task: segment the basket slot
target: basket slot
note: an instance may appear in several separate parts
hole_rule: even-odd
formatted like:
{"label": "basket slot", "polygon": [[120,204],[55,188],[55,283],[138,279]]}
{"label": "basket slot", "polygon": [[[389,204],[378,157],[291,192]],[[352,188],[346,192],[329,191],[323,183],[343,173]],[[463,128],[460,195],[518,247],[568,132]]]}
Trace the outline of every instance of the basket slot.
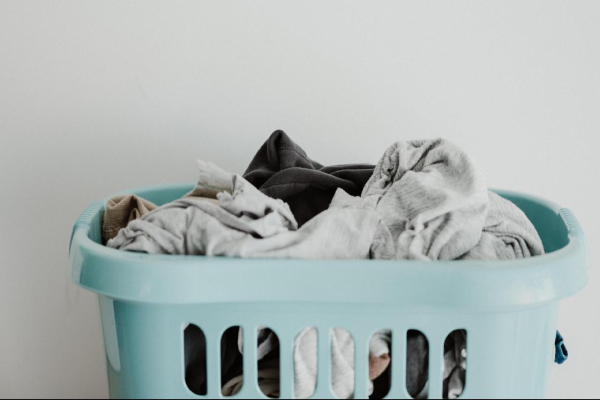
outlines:
{"label": "basket slot", "polygon": [[[185,376],[185,383],[188,389],[193,393],[197,395],[207,395],[206,391],[207,373],[206,369],[207,365],[207,354],[204,349],[209,350],[212,356],[211,342],[207,342],[205,332],[198,326],[194,324],[190,324],[184,328],[183,332],[184,344],[184,357],[183,364]],[[209,390],[213,388],[208,385]]]}
{"label": "basket slot", "polygon": [[[425,381],[428,382],[431,377],[430,372],[432,368],[431,361],[431,339],[427,337],[423,331],[411,329],[407,331],[404,337],[405,345],[405,353],[401,360],[404,364],[406,369],[405,373],[403,390],[405,391],[408,398],[415,398],[422,395],[423,387],[426,383],[422,379],[421,373],[425,374]],[[427,357],[422,358],[420,353],[413,351],[423,345],[423,350],[427,353]],[[409,386],[414,385],[413,388]],[[441,365],[438,367],[441,369]]]}
{"label": "basket slot", "polygon": [[[219,340],[219,347],[221,356],[220,361],[223,360],[223,354],[227,354],[227,357],[231,357],[231,351],[237,352],[237,340],[240,330],[243,332],[243,328],[238,325],[232,326],[224,330]],[[220,392],[223,396],[229,398],[231,389],[229,386],[224,392],[223,387],[230,382],[222,380],[226,371],[221,370],[225,367],[221,364],[219,372],[220,379],[221,377]],[[246,382],[242,369],[241,382],[242,389]],[[235,346],[235,350],[230,348],[231,345]],[[244,356],[242,353],[240,356],[243,361]],[[224,362],[227,363],[232,360],[229,360]],[[237,382],[237,377],[233,380]]]}
{"label": "basket slot", "polygon": [[[379,329],[373,333],[366,343],[367,348],[364,350],[366,355],[367,371],[365,372],[367,389],[370,387],[370,381],[371,367],[374,367],[374,372],[379,370],[379,376],[373,380],[373,391],[372,395],[377,398],[385,398],[389,395],[391,388],[391,379],[393,378],[391,375],[392,367],[391,362],[393,358],[394,351],[393,346],[393,340],[394,336],[391,329],[386,328],[384,329]],[[388,342],[390,362],[387,367],[381,373],[380,366],[375,365],[371,366],[371,360],[370,345],[372,340],[381,335],[385,331],[390,331],[390,342]],[[362,379],[361,375],[357,375],[357,379]],[[358,383],[357,385],[357,393],[359,393]],[[358,356],[361,354],[360,346]],[[387,381],[388,386],[384,386]],[[373,360],[376,361],[375,357]]]}
{"label": "basket slot", "polygon": [[[428,352],[428,367],[426,371],[428,385],[427,398],[443,398],[444,376],[448,374],[444,360],[446,347],[452,351],[454,340],[453,335],[462,332],[465,347],[466,345],[466,330],[456,330],[444,336],[441,330],[427,335],[418,330],[392,329],[390,349],[391,359],[391,380],[387,395],[381,392],[381,386],[379,394],[389,398],[412,399],[407,389],[408,338],[410,332],[423,334]],[[221,343],[222,337],[221,330],[205,326],[201,328],[195,325],[190,325],[186,330],[185,346],[193,343],[198,348],[204,347],[205,352],[194,361],[204,372],[206,385],[199,389],[188,384],[188,389],[197,395],[212,398],[223,398],[222,385],[226,382],[221,382]],[[317,341],[317,368],[316,389],[311,398],[326,398],[337,397],[332,385],[332,340],[347,340],[334,335],[334,328],[304,328],[314,329]],[[295,362],[294,357],[297,334],[295,330],[282,327],[273,331],[279,342],[279,398],[293,398],[295,393]],[[242,331],[243,341],[243,382],[241,390],[235,397],[265,397],[268,393],[263,393],[258,382],[258,362],[257,358],[258,330],[245,327]],[[354,398],[369,398],[369,348],[371,337],[365,332],[373,332],[360,327],[349,332],[354,350]],[[462,361],[466,363],[466,354],[462,352]],[[235,326],[229,328],[237,331],[241,327]],[[194,332],[191,342],[189,334],[190,330]]]}
{"label": "basket slot", "polygon": [[[276,378],[272,374],[271,370],[274,366],[268,367],[266,371],[269,375],[268,382],[266,388],[260,386],[260,379],[257,383],[259,387],[260,392],[265,396],[279,398],[279,396],[275,397],[275,391],[279,392],[280,388],[278,375],[279,375],[281,368],[280,364],[276,367],[278,368]],[[273,348],[280,354],[281,354],[280,343],[279,337],[276,332],[269,327],[264,328],[272,332],[269,335],[274,335],[274,339]],[[256,360],[256,364],[257,368],[260,367],[258,363],[263,361]],[[267,363],[271,363],[271,360],[268,360]],[[257,341],[253,346],[257,346]],[[271,352],[272,354],[275,350],[272,350]]]}
{"label": "basket slot", "polygon": [[[466,380],[466,373],[468,365],[467,352],[466,347],[468,343],[467,331],[463,329],[458,329],[447,335],[444,345],[444,361],[443,365],[444,371],[443,375],[448,377],[449,381],[454,383],[449,384],[448,392],[452,391],[454,396],[455,395],[461,396],[467,383]],[[457,382],[462,380],[463,386],[459,389]],[[446,355],[448,355],[448,362],[446,362]],[[450,392],[448,396],[453,397]]]}

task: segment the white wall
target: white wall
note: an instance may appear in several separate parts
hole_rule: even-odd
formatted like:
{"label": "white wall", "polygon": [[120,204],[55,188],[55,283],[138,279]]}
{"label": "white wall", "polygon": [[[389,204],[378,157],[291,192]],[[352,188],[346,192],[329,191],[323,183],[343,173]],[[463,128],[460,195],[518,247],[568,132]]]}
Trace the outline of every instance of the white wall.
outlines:
{"label": "white wall", "polygon": [[525,191],[546,197],[575,210],[588,237],[593,276],[585,291],[561,305],[560,327],[572,356],[564,366],[553,369],[552,397],[599,397],[600,325],[597,311],[600,298],[600,213],[598,209],[600,163],[600,1],[456,1],[452,2],[348,1],[1,1],[0,13],[0,396],[97,397],[107,396],[98,313],[94,296],[75,287],[68,279],[67,247],[72,223],[90,202],[121,190],[142,185],[195,180],[195,157],[210,159],[241,173],[259,146],[274,129],[284,129],[322,163],[376,162],[385,148],[395,140],[444,136],[462,146],[478,160],[491,186]]}

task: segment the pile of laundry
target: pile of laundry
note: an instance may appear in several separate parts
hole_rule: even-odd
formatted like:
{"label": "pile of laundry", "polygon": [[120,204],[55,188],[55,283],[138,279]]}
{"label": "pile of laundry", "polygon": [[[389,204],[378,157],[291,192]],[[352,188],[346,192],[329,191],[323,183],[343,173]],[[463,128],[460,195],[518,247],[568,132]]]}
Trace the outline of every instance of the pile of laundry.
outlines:
{"label": "pile of laundry", "polygon": [[[484,177],[471,158],[461,149],[444,139],[396,142],[386,150],[377,165],[357,164],[324,166],[308,157],[305,151],[281,131],[275,131],[259,150],[243,176],[230,173],[207,161],[198,160],[199,178],[195,188],[183,198],[159,207],[144,199],[132,195],[115,197],[107,203],[103,226],[103,238],[108,246],[116,249],[154,254],[176,254],[241,257],[323,259],[463,260],[507,260],[541,255],[545,252],[539,235],[524,213],[511,202],[488,190]],[[316,331],[307,329],[298,336],[294,355],[296,398],[305,398],[313,394],[316,383]],[[354,385],[354,345],[348,332],[342,329],[333,332],[333,387],[340,398],[352,398]],[[427,345],[422,334],[415,333],[408,343],[407,387],[412,397],[427,398]],[[278,396],[278,350],[273,333],[266,328],[259,336],[259,378],[264,394],[274,397]],[[390,331],[379,331],[370,342],[370,376],[373,398],[377,398],[379,383],[389,386]],[[446,348],[444,398],[456,398],[464,388],[465,342],[459,331],[453,345]],[[230,334],[222,354],[224,366],[230,367],[222,372],[224,394],[233,395],[241,388],[242,373],[235,361],[242,353],[241,335]],[[205,382],[193,367],[198,356],[186,353],[188,387],[201,391]],[[188,328],[190,340],[202,334]]]}

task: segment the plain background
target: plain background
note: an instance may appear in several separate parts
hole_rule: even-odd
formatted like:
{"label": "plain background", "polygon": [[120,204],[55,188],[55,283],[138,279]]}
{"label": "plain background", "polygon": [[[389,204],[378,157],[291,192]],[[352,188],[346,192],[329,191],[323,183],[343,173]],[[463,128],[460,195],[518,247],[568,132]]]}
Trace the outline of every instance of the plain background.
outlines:
{"label": "plain background", "polygon": [[102,397],[108,395],[96,298],[69,282],[67,251],[72,224],[90,202],[131,187],[196,180],[194,159],[201,157],[241,173],[270,132],[284,128],[315,159],[323,163],[376,162],[388,145],[397,140],[443,136],[459,144],[478,161],[492,187],[524,191],[551,199],[575,211],[588,237],[592,277],[585,291],[561,304],[560,325],[572,356],[564,366],[554,368],[550,394],[554,397],[599,397],[600,325],[597,312],[600,301],[600,187],[600,1],[412,1],[0,1],[0,8],[0,397]]}

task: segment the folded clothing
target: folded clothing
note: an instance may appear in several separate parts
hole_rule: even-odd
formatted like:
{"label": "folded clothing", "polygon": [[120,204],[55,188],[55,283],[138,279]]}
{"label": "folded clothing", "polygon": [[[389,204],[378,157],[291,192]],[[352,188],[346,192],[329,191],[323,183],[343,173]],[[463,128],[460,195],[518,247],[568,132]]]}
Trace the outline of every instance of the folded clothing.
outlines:
{"label": "folded clothing", "polygon": [[365,164],[352,164],[329,166],[324,166],[308,157],[305,151],[290,138],[285,132],[279,130],[274,132],[259,150],[242,176],[268,196],[286,201],[290,207],[300,227],[321,212],[328,208],[337,189],[340,188],[349,194],[355,196],[360,194],[363,187],[373,173],[373,165]]}

